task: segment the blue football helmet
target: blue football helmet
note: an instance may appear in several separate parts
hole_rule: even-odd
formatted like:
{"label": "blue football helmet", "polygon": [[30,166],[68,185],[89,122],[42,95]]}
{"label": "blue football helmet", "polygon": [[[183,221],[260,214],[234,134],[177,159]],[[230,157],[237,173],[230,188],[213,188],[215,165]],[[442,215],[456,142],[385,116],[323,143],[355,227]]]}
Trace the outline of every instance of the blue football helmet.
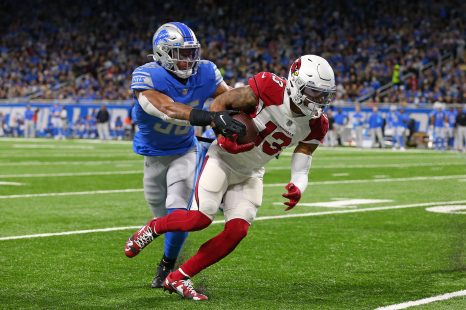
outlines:
{"label": "blue football helmet", "polygon": [[162,65],[165,69],[173,73],[180,78],[186,79],[197,72],[197,67],[200,60],[200,44],[192,30],[188,26],[183,23],[177,22],[172,22],[164,24],[158,28],[153,37],[153,54],[151,55],[155,61]]}

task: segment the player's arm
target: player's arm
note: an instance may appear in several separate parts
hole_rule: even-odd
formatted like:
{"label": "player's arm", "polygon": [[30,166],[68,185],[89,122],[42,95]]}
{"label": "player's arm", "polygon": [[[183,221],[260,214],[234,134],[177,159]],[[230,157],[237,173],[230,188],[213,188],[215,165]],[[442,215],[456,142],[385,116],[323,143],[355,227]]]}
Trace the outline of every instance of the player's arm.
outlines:
{"label": "player's arm", "polygon": [[257,103],[257,99],[253,91],[250,86],[242,86],[223,93],[214,99],[211,107],[211,111],[218,112],[216,111],[231,110],[247,111],[253,109],[254,109]]}
{"label": "player's arm", "polygon": [[319,145],[320,144],[308,143],[304,143],[300,142],[295,149],[291,161],[291,180],[285,188],[288,191],[282,195],[282,196],[290,200],[284,203],[288,207],[284,210],[287,211],[295,207],[300,199],[302,194],[306,190],[308,183],[308,176],[312,161],[312,155]]}
{"label": "player's arm", "polygon": [[213,98],[215,98],[228,91],[232,89],[234,89],[228,85],[227,85],[223,80],[217,87],[213,95]]}
{"label": "player's arm", "polygon": [[174,102],[174,100],[168,96],[160,92],[150,89],[152,90],[136,91],[135,94],[142,109],[147,113],[162,119],[165,121],[179,125],[208,126],[215,128],[226,135],[230,135],[236,133],[240,133],[245,130],[244,125],[231,118],[230,112],[226,111],[211,112],[195,109],[185,104]]}

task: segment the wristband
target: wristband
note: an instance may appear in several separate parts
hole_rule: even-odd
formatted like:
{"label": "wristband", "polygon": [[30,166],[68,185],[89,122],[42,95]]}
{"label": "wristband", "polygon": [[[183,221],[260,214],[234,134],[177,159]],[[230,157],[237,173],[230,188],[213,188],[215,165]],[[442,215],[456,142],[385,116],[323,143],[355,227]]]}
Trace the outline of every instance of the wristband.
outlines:
{"label": "wristband", "polygon": [[196,126],[210,126],[214,116],[214,113],[212,112],[196,109],[192,109],[189,117],[189,121],[191,125]]}

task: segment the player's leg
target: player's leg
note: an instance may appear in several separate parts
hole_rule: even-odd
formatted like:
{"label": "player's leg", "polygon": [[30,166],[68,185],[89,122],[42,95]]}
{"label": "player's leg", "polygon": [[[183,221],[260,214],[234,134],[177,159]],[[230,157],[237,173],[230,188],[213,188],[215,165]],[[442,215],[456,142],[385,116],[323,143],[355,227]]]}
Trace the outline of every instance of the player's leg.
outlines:
{"label": "player's leg", "polygon": [[218,209],[228,185],[227,174],[228,168],[215,159],[207,156],[201,169],[200,176],[195,188],[194,197],[195,201],[190,211],[183,211],[177,210],[170,214],[155,221],[154,227],[157,234],[161,234],[173,231],[194,231],[203,229],[211,223]]}
{"label": "player's leg", "polygon": [[[185,210],[190,208],[193,192],[193,187],[197,174],[198,153],[196,148],[187,153],[176,157],[168,166],[166,177],[167,191],[165,206],[168,215],[176,210]],[[179,254],[188,235],[188,232],[169,232],[165,234],[164,249],[164,254],[157,268],[156,274],[151,285],[154,288],[161,288],[166,277],[173,269]]]}
{"label": "player's leg", "polygon": [[262,201],[262,180],[258,178],[248,178],[247,180],[239,184],[229,186],[224,199],[224,212],[226,223],[223,231],[202,245],[196,254],[183,264],[181,265],[179,269],[168,276],[165,282],[165,287],[171,291],[175,291],[186,298],[192,298],[189,294],[190,290],[187,290],[184,284],[189,278],[194,276],[206,268],[219,261],[232,252],[247,234],[250,225],[256,216],[257,210]]}
{"label": "player's leg", "polygon": [[[169,164],[172,160],[172,156],[164,156],[152,157],[146,156],[144,159],[144,175],[143,179],[144,195],[145,199],[153,214],[156,218],[164,216],[166,213],[165,204],[167,188],[166,187],[166,175]],[[145,225],[130,237],[125,244],[125,255],[128,257],[133,257],[136,255],[156,237],[153,231],[153,227]]]}
{"label": "player's leg", "polygon": [[176,210],[169,214],[160,218],[156,218],[151,220],[144,226],[130,237],[126,243],[125,248],[125,254],[129,257],[134,257],[154,239],[160,235],[169,232],[182,232],[195,231],[203,229],[210,225],[214,216],[217,211],[227,187],[227,176],[224,168],[215,160],[211,160],[207,156],[196,186],[196,208],[192,210]]}

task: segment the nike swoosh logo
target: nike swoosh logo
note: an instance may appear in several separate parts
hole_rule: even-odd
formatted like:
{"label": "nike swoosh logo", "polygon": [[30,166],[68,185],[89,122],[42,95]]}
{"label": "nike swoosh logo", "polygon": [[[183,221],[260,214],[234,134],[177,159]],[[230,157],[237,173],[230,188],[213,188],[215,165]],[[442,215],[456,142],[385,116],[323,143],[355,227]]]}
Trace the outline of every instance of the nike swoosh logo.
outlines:
{"label": "nike swoosh logo", "polygon": [[224,119],[223,120],[223,115],[220,115],[220,118],[225,125],[226,125],[226,123]]}

